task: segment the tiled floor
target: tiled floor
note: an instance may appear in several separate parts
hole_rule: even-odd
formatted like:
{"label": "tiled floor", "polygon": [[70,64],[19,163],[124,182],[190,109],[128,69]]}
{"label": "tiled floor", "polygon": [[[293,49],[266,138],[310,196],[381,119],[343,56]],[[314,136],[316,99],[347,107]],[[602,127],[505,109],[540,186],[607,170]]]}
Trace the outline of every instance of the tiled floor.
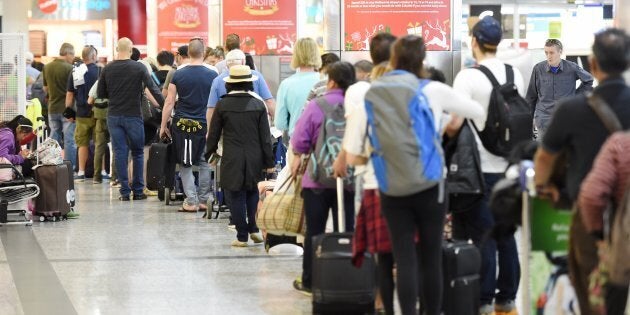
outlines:
{"label": "tiled floor", "polygon": [[[227,219],[207,220],[195,214],[177,213],[177,206],[165,206],[154,197],[144,201],[121,202],[114,199],[119,195],[106,184],[94,185],[87,181],[77,184],[77,207],[81,219],[62,222],[35,223],[30,229],[20,226],[0,227],[9,233],[0,234],[2,243],[32,232],[29,250],[43,252],[41,256],[53,274],[50,281],[56,282],[77,314],[310,314],[310,299],[294,291],[290,283],[301,272],[301,256],[268,256],[261,245],[233,249],[229,244],[235,237],[235,232],[227,230]],[[30,267],[7,259],[4,248],[0,247],[0,314],[29,314],[29,308],[22,305],[26,297],[45,289],[17,277]],[[40,301],[51,305],[48,314],[59,314],[54,306],[61,301]]]}

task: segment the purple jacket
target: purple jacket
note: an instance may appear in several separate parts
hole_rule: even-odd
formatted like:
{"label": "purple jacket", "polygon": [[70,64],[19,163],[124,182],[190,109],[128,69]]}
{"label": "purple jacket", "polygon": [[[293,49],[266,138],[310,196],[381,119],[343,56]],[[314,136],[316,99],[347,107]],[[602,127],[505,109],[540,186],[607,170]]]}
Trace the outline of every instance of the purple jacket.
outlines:
{"label": "purple jacket", "polygon": [[[306,105],[302,114],[297,121],[295,129],[291,139],[292,148],[295,153],[306,154],[314,150],[320,132],[320,128],[324,120],[324,113],[313,99]],[[339,89],[334,89],[327,92],[323,96],[329,104],[344,104],[344,97],[343,90]],[[326,188],[325,187],[311,180],[307,171],[302,180],[302,187],[305,188]]]}
{"label": "purple jacket", "polygon": [[0,131],[0,157],[4,157],[8,159],[13,165],[20,165],[24,163],[24,158],[18,154],[16,154],[15,137],[11,129],[7,128],[2,128]]}

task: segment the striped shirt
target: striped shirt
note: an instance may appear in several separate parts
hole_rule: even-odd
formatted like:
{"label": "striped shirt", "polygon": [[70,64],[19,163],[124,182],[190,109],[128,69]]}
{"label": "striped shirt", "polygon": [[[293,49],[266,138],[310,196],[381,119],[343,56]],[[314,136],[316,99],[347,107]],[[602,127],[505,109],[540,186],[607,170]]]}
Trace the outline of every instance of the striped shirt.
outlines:
{"label": "striped shirt", "polygon": [[579,196],[579,205],[583,220],[586,227],[589,232],[600,232],[603,228],[603,214],[611,199],[613,197],[616,205],[623,201],[624,194],[630,181],[630,133],[624,132],[618,132],[613,135],[605,142],[598,155],[590,172],[582,184]]}

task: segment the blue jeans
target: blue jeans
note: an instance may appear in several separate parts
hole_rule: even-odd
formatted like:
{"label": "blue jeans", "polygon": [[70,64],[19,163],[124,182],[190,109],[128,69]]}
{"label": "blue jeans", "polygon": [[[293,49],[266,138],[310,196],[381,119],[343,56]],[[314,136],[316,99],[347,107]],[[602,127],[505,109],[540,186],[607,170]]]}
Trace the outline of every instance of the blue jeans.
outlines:
{"label": "blue jeans", "polygon": [[258,202],[259,200],[259,192],[256,190],[250,190],[232,191],[226,190],[225,193],[228,200],[230,200],[230,210],[232,218],[232,221],[235,225],[237,232],[237,239],[242,242],[247,242],[249,233],[256,233],[259,231],[255,220]]}
{"label": "blue jeans", "polygon": [[49,120],[49,125],[51,132],[50,137],[57,141],[64,149],[64,159],[70,161],[75,169],[77,165],[77,149],[74,138],[76,123],[68,120],[61,114],[49,114],[48,118]]}
{"label": "blue jeans", "polygon": [[[121,184],[120,193],[123,196],[129,196],[131,191],[133,190],[134,195],[142,195],[144,186],[143,174],[144,166],[144,124],[141,117],[115,116],[108,116],[107,122],[115,158],[115,164],[117,171],[118,180]],[[129,186],[128,165],[128,159],[129,151],[131,151],[133,164],[132,187]]]}
{"label": "blue jeans", "polygon": [[[494,219],[489,206],[489,201],[492,189],[503,176],[502,174],[496,174],[484,173],[486,191],[483,199],[479,206],[466,212],[453,214],[453,237],[457,239],[472,240],[480,250],[482,259],[480,300],[482,305],[492,304],[494,298],[498,305],[514,299],[515,301],[520,279],[520,267],[516,242],[513,235],[499,239],[494,239],[490,234],[494,224]],[[498,253],[498,261],[499,273],[497,278],[496,274],[497,264],[497,251]],[[497,288],[499,292],[495,294]]]}

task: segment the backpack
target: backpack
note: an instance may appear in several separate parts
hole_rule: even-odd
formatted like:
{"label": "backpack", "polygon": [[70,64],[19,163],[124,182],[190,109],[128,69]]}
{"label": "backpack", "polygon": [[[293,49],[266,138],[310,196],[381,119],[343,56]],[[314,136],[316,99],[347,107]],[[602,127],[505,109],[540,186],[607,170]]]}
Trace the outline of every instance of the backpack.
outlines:
{"label": "backpack", "polygon": [[365,105],[368,122],[368,135],[372,148],[371,159],[379,186],[380,191],[386,195],[397,197],[411,195],[429,189],[440,183],[443,179],[444,166],[440,135],[435,125],[434,118],[427,99],[423,92],[423,88],[431,81],[427,80],[420,80],[414,75],[404,70],[396,70],[390,72],[373,82],[365,97]]}
{"label": "backpack", "polygon": [[449,198],[448,209],[453,213],[459,213],[467,211],[477,206],[482,200],[485,193],[485,182],[482,174],[480,157],[474,132],[466,120],[457,135],[451,139],[445,140],[443,146],[447,169],[447,176],[446,185]]}
{"label": "backpack", "polygon": [[43,110],[47,108],[47,93],[44,91],[43,86],[43,72],[38,75],[38,76],[36,80],[33,84],[31,88],[31,97],[32,99],[37,98],[42,106]]}
{"label": "backpack", "polygon": [[482,132],[475,126],[484,147],[492,154],[503,157],[508,157],[513,148],[519,143],[533,139],[533,117],[531,108],[529,104],[524,98],[519,95],[517,88],[514,83],[514,75],[513,68],[509,65],[505,64],[507,81],[504,85],[499,84],[496,78],[488,68],[482,65],[477,68],[489,79],[493,86],[488,111],[485,127]]}
{"label": "backpack", "polygon": [[[344,106],[337,104],[334,105],[327,102],[324,96],[315,98],[317,106],[321,109],[324,114],[324,118],[314,150],[310,156],[308,169],[310,178],[314,181],[328,188],[336,188],[336,179],[333,174],[333,164],[340,152],[342,147],[342,141],[344,136],[346,123]],[[344,181],[346,185],[351,185],[352,172],[348,172],[348,176]]]}

